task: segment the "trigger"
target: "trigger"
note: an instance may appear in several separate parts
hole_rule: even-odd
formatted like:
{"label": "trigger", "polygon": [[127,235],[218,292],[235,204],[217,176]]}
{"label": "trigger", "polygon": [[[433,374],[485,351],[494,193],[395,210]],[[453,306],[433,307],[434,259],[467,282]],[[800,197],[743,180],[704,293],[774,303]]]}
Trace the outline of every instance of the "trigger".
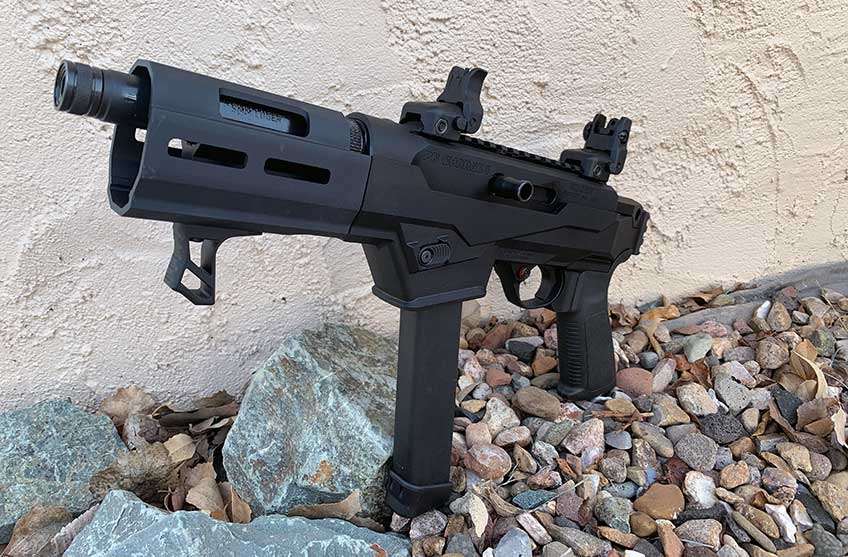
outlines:
{"label": "trigger", "polygon": [[559,296],[562,291],[564,283],[564,271],[548,266],[539,266],[542,276],[542,282],[533,298],[525,300],[520,297],[520,285],[531,276],[534,265],[506,262],[495,262],[495,270],[502,284],[505,296],[512,303],[524,309],[534,309],[548,306]]}

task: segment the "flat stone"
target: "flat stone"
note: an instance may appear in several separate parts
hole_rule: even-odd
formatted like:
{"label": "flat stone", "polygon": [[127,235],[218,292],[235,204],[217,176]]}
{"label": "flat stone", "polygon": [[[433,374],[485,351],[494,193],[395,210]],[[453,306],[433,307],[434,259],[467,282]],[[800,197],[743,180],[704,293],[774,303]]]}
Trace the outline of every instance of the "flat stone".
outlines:
{"label": "flat stone", "polygon": [[532,510],[556,498],[557,496],[556,492],[541,490],[528,490],[516,495],[512,500],[513,504],[525,510]]}
{"label": "flat stone", "polygon": [[384,505],[384,466],[392,451],[393,439],[397,346],[395,342],[361,328],[329,324],[322,329],[289,336],[277,351],[253,376],[244,397],[237,417],[223,447],[223,461],[229,480],[251,507],[256,515],[287,512],[292,506],[339,500],[358,488],[363,493],[363,509],[367,515],[381,512]]}
{"label": "flat stone", "polygon": [[760,415],[760,411],[755,408],[748,408],[741,413],[740,417],[740,421],[747,433],[753,433],[756,429],[758,427]]}
{"label": "flat stone", "polygon": [[762,532],[774,540],[780,536],[779,530],[774,520],[766,512],[747,504],[741,504],[736,506],[738,512],[753,524]]}
{"label": "flat stone", "polygon": [[718,408],[715,402],[709,395],[702,385],[695,383],[688,383],[677,387],[676,392],[677,398],[681,407],[688,412],[697,416],[703,416],[718,412]]}
{"label": "flat stone", "polygon": [[552,424],[551,425],[544,434],[539,433],[543,441],[557,447],[565,438],[568,433],[576,424],[575,422],[569,419],[565,419],[561,422]]}
{"label": "flat stone", "polygon": [[630,525],[632,533],[642,538],[647,538],[653,536],[657,530],[657,526],[655,520],[647,514],[642,512],[634,512],[630,517]]}
{"label": "flat stone", "polygon": [[543,548],[542,553],[542,557],[571,557],[573,554],[569,547],[557,541],[546,544]]}
{"label": "flat stone", "polygon": [[655,483],[651,485],[645,493],[633,502],[633,509],[643,512],[655,519],[664,519],[671,520],[675,519],[678,513],[683,510],[685,503],[683,494],[679,487],[675,485]]}
{"label": "flat stone", "polygon": [[702,433],[720,444],[725,445],[730,443],[746,435],[745,429],[739,420],[732,415],[715,413],[704,416],[700,419]]}
{"label": "flat stone", "polygon": [[471,537],[466,532],[460,532],[449,537],[446,548],[445,547],[446,554],[455,554],[460,555],[463,557],[479,557],[479,553],[478,553]]}
{"label": "flat stone", "polygon": [[773,304],[766,318],[768,324],[773,331],[780,332],[788,330],[792,324],[792,319],[789,312],[784,304],[776,301]]}
{"label": "flat stone", "polygon": [[829,358],[834,355],[836,348],[836,340],[833,334],[828,329],[822,328],[817,329],[810,335],[809,340],[817,350],[819,355],[822,357]]}
{"label": "flat stone", "polygon": [[597,418],[592,418],[584,422],[577,425],[568,432],[561,445],[572,454],[580,456],[584,466],[589,466],[600,458],[603,454],[604,444],[604,426],[603,421]]}
{"label": "flat stone", "polygon": [[809,449],[800,444],[791,442],[777,443],[777,450],[780,456],[793,468],[807,473],[811,472],[812,466]]}
{"label": "flat stone", "polygon": [[96,500],[89,489],[89,479],[97,472],[107,467],[118,455],[127,450],[108,416],[90,414],[66,400],[49,400],[30,407],[0,414],[0,546],[8,542],[15,522],[35,505],[60,506],[73,513],[82,513]]}
{"label": "flat stone", "polygon": [[778,526],[782,539],[789,543],[796,543],[796,538],[797,528],[789,515],[785,506],[765,503],[764,508]]}
{"label": "flat stone", "polygon": [[675,451],[677,456],[693,469],[705,472],[713,469],[715,464],[718,445],[710,438],[700,433],[691,433],[680,439],[675,446]]}
{"label": "flat stone", "polygon": [[516,520],[521,527],[527,532],[534,542],[540,545],[544,545],[550,543],[552,539],[544,527],[532,513],[526,512],[516,516]]}
{"label": "flat stone", "polygon": [[502,448],[492,444],[477,444],[469,449],[464,460],[466,467],[483,479],[492,480],[498,479],[504,476],[511,468],[512,462],[508,453]]}
{"label": "flat stone", "polygon": [[704,509],[711,508],[718,503],[715,495],[716,487],[715,483],[712,477],[695,470],[686,473],[683,483],[683,492],[689,500],[695,507]]}
{"label": "flat stone", "polygon": [[663,358],[662,360],[658,361],[652,369],[652,388],[653,392],[663,392],[669,384],[674,380],[676,367],[676,361],[672,358]]}
{"label": "flat stone", "polygon": [[755,360],[756,356],[756,353],[754,349],[747,346],[739,346],[725,351],[723,355],[724,361],[736,361],[744,363],[745,362]]}
{"label": "flat stone", "polygon": [[394,534],[382,534],[336,519],[309,520],[304,518],[275,515],[261,516],[246,524],[237,524],[216,520],[201,511],[180,511],[171,513],[146,505],[131,493],[123,491],[111,491],[97,510],[91,523],[78,534],[65,554],[66,557],[123,557],[128,555],[158,557],[174,557],[188,555],[237,555],[241,557],[268,556],[293,557],[307,554],[316,557],[352,556],[375,557],[375,546],[381,548],[389,557],[407,557],[410,550],[409,541]]}
{"label": "flat stone", "polygon": [[411,519],[409,537],[414,540],[432,535],[440,535],[444,530],[447,524],[447,516],[443,513],[437,510],[431,510],[415,517]]}
{"label": "flat stone", "polygon": [[755,542],[768,551],[775,553],[777,550],[771,539],[760,530],[749,520],[739,512],[733,511],[731,514],[733,521],[752,538]]}
{"label": "flat stone", "polygon": [[657,523],[658,534],[666,557],[683,557],[684,547],[674,530],[674,525],[667,520],[658,520]]}
{"label": "flat stone", "polygon": [[666,436],[675,444],[682,438],[688,434],[698,432],[698,427],[692,423],[686,423],[667,427],[666,432]]}
{"label": "flat stone", "polygon": [[528,386],[518,391],[512,400],[513,406],[527,414],[540,417],[549,420],[554,420],[559,416],[560,410],[560,402],[558,398],[546,391],[534,386]]}
{"label": "flat stone", "polygon": [[712,550],[717,551],[721,544],[721,534],[723,529],[722,525],[719,521],[712,519],[704,519],[702,520],[690,520],[685,522],[676,528],[675,532],[684,544],[688,542],[693,542],[709,546]]}
{"label": "flat stone", "polygon": [[829,513],[807,487],[802,484],[797,484],[796,500],[801,502],[812,519],[814,523],[821,525],[830,532],[834,532],[836,527],[836,523]]}
{"label": "flat stone", "polygon": [[629,499],[633,499],[636,495],[640,487],[631,481],[625,481],[621,483],[611,483],[603,489],[614,496]]}
{"label": "flat stone", "polygon": [[549,533],[555,541],[561,542],[572,549],[577,557],[605,557],[612,548],[610,543],[578,529],[552,525],[548,527]]}
{"label": "flat stone", "polygon": [[544,344],[544,339],[540,336],[531,336],[527,337],[518,337],[509,339],[505,343],[506,349],[523,361],[528,364],[532,361],[535,350]]}
{"label": "flat stone", "polygon": [[660,427],[667,427],[684,423],[689,423],[691,420],[690,416],[678,405],[676,399],[664,393],[656,393],[652,395],[653,405],[652,410],[653,416],[650,417],[650,423]]}
{"label": "flat stone", "polygon": [[487,424],[492,435],[495,436],[505,429],[521,425],[519,418],[509,404],[497,397],[494,397],[489,399],[486,405],[486,411],[482,421]]}

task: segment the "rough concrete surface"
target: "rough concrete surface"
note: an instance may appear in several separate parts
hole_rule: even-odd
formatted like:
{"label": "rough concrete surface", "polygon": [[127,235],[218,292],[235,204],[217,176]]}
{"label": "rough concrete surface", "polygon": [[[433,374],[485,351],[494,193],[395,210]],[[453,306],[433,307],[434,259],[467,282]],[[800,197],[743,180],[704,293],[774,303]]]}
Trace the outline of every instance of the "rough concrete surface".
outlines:
{"label": "rough concrete surface", "polygon": [[[220,250],[218,306],[195,308],[161,284],[172,241],[168,225],[119,218],[108,209],[105,193],[110,126],[53,112],[50,99],[54,69],[64,57],[108,67],[128,68],[136,57],[150,58],[346,111],[358,110],[396,119],[405,100],[434,98],[452,64],[481,65],[491,72],[482,96],[487,113],[480,136],[549,156],[580,143],[582,125],[597,111],[634,118],[634,130],[626,172],[613,181],[621,193],[639,199],[654,216],[641,255],[617,271],[610,299],[634,300],[690,291],[710,282],[744,280],[802,265],[843,260],[848,253],[847,123],[848,73],[848,6],[844,0],[672,0],[607,0],[584,3],[551,1],[346,0],[170,2],[166,1],[0,0],[4,16],[0,22],[0,223],[0,389],[3,409],[61,394],[91,404],[117,386],[138,382],[159,396],[179,400],[222,387],[238,392],[253,367],[266,358],[287,332],[316,324],[328,315],[393,331],[398,311],[370,296],[370,277],[360,247],[329,239],[265,237],[231,240]],[[493,279],[486,304],[504,308],[504,299]]]}

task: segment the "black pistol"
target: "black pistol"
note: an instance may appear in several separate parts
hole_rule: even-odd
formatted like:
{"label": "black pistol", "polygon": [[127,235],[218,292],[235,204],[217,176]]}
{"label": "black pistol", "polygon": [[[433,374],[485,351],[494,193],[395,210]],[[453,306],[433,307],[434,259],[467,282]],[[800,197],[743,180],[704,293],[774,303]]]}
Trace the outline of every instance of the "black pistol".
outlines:
{"label": "black pistol", "polygon": [[[388,479],[388,505],[402,516],[414,516],[444,503],[451,490],[449,475],[461,302],[483,296],[493,268],[497,272],[508,300],[523,308],[548,308],[558,313],[559,394],[572,399],[588,399],[608,392],[616,383],[606,294],[614,268],[639,250],[649,216],[636,201],[618,196],[606,181],[624,168],[631,125],[629,118],[610,119],[598,114],[584,129],[584,148],[564,150],[558,161],[472,137],[479,130],[483,115],[480,94],[486,71],[454,67],[436,102],[406,102],[398,122],[359,113],[345,115],[329,109],[141,59],[126,73],[63,61],[55,78],[54,101],[56,109],[116,124],[111,148],[108,196],[112,209],[120,215],[173,222],[174,249],[164,281],[196,305],[215,302],[215,261],[217,248],[228,238],[266,233],[330,236],[362,244],[374,280],[373,294],[401,309],[393,458]],[[521,299],[519,286],[537,266],[542,280],[533,298]],[[197,277],[200,287],[190,289],[182,283],[187,272]],[[201,243],[199,262],[191,259],[190,242]]]}

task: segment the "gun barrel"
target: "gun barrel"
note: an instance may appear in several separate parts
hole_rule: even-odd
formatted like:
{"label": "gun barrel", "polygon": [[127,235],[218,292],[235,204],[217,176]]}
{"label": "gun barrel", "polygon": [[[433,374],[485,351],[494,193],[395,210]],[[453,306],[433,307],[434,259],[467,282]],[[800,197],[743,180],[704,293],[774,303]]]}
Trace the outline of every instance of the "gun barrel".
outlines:
{"label": "gun barrel", "polygon": [[90,116],[100,120],[116,124],[131,124],[140,128],[146,128],[149,96],[149,85],[142,76],[110,70],[106,70],[80,63],[64,60],[58,69],[54,85],[53,99],[55,108],[60,111],[78,115]]}

